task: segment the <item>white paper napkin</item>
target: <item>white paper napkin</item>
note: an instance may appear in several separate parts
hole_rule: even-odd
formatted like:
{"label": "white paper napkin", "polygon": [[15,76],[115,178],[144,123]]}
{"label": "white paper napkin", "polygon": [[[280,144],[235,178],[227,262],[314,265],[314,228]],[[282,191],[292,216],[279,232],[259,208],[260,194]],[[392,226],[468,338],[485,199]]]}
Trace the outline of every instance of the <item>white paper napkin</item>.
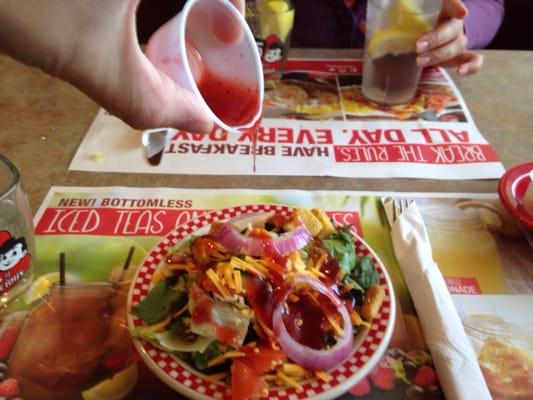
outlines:
{"label": "white paper napkin", "polygon": [[492,399],[483,377],[474,352],[464,331],[463,325],[448,291],[445,282],[437,264],[433,261],[430,241],[421,215],[415,203],[412,203],[400,216],[392,226],[392,239],[395,253],[401,268],[416,309],[429,346],[444,394],[448,400],[471,399],[481,400]]}

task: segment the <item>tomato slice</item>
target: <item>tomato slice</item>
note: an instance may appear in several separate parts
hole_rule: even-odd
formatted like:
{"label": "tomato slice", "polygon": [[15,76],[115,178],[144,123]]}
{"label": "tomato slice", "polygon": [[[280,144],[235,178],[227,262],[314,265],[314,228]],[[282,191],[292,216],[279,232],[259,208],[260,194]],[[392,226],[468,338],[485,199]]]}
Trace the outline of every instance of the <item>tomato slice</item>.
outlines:
{"label": "tomato slice", "polygon": [[267,385],[255,371],[244,363],[237,359],[235,359],[232,364],[231,368],[232,380],[232,400],[247,400],[253,397],[260,396],[264,390],[268,389]]}
{"label": "tomato slice", "polygon": [[220,255],[221,257],[221,251],[223,248],[215,239],[209,236],[203,236],[195,239],[191,246],[191,250],[194,260],[200,265],[205,266],[217,260]]}
{"label": "tomato slice", "polygon": [[276,350],[267,344],[260,344],[254,347],[248,345],[240,347],[239,351],[246,353],[246,356],[240,357],[239,361],[247,365],[256,373],[260,375],[265,373],[273,368],[274,364],[282,360],[286,359],[286,354],[281,350]]}

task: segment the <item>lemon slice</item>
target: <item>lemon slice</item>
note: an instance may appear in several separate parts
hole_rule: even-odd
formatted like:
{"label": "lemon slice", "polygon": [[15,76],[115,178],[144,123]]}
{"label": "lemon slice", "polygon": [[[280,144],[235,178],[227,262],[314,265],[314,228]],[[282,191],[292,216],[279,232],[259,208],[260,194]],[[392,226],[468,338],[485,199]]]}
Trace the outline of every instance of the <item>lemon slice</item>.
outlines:
{"label": "lemon slice", "polygon": [[389,15],[390,26],[400,28],[403,30],[420,35],[431,30],[432,28],[431,24],[427,21],[423,15],[423,11],[419,0],[397,0],[393,6]]}
{"label": "lemon slice", "polygon": [[400,29],[391,28],[379,31],[374,34],[371,39],[368,48],[368,54],[371,59],[379,58],[387,54],[398,55],[415,51],[415,43],[419,36],[418,34],[404,31]]}
{"label": "lemon slice", "polygon": [[137,364],[132,364],[132,365],[116,374],[111,378],[103,381],[82,393],[82,398],[85,400],[120,400],[124,398],[132,391],[136,384],[138,379],[138,369]]}
{"label": "lemon slice", "polygon": [[[23,296],[23,300],[25,304],[30,304],[41,298],[49,293],[50,288],[54,283],[58,283],[60,279],[59,272],[53,272],[41,276],[33,282],[31,286],[24,292]],[[72,283],[76,280],[72,274],[66,273],[65,278],[66,282]]]}
{"label": "lemon slice", "polygon": [[260,14],[261,13],[281,13],[286,11],[289,10],[289,6],[287,2],[283,0],[266,0],[268,1],[263,1],[257,4],[257,8]]}
{"label": "lemon slice", "polygon": [[294,8],[290,9],[289,4],[283,0],[268,0],[257,3],[257,15],[254,17],[258,19],[260,28],[260,34],[262,38],[266,38],[272,34],[274,34],[283,41],[287,38],[291,31],[293,26],[294,16]]}

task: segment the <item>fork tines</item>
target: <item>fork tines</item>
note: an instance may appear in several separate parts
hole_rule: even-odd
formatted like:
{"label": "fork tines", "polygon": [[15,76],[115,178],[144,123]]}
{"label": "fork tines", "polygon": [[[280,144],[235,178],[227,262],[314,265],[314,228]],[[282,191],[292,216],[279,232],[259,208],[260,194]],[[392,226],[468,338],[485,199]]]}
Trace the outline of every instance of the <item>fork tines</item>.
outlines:
{"label": "fork tines", "polygon": [[393,201],[393,221],[396,221],[401,214],[414,202],[414,200],[406,198],[394,198]]}

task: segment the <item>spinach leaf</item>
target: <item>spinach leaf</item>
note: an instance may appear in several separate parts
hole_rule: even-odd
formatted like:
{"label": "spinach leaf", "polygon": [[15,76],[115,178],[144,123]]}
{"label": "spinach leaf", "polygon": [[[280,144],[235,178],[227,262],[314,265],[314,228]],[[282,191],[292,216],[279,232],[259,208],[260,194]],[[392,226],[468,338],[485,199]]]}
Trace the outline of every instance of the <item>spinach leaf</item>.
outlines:
{"label": "spinach leaf", "polygon": [[323,241],[324,246],[339,264],[340,267],[346,275],[350,274],[356,264],[355,246],[352,237],[346,228],[343,230],[337,231],[331,234],[326,238]]}
{"label": "spinach leaf", "polygon": [[208,368],[207,367],[208,361],[220,355],[221,353],[219,349],[218,341],[212,341],[209,345],[204,352],[195,352],[191,353],[192,360],[196,368],[200,370],[204,370]]}
{"label": "spinach leaf", "polygon": [[157,283],[148,294],[132,311],[132,313],[143,320],[146,324],[151,325],[161,321],[166,318],[173,309],[181,307],[186,303],[187,299],[185,291],[173,290],[171,286],[173,283],[162,280]]}
{"label": "spinach leaf", "polygon": [[358,260],[352,275],[352,278],[365,290],[373,284],[379,284],[379,275],[377,271],[370,258],[365,256]]}

